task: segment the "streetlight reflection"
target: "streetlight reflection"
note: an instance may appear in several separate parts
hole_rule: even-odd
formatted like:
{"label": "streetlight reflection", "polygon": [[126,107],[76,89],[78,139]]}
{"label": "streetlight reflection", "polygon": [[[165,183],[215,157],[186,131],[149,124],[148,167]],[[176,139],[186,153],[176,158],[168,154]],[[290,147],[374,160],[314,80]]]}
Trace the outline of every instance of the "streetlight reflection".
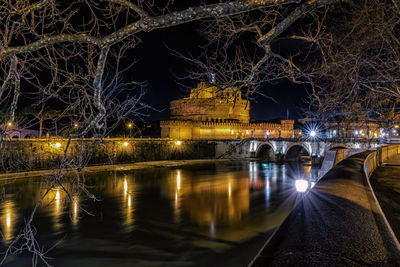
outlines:
{"label": "streetlight reflection", "polygon": [[72,221],[73,225],[77,225],[79,221],[79,196],[74,196],[73,199],[72,203],[73,207],[72,212]]}
{"label": "streetlight reflection", "polygon": [[181,207],[181,203],[180,199],[181,193],[181,170],[177,170],[176,177],[176,186],[175,193],[174,212],[174,218],[175,222],[179,222],[180,221],[181,211],[180,213]]}
{"label": "streetlight reflection", "polygon": [[125,229],[126,233],[131,231],[133,227],[134,217],[134,200],[135,202],[134,195],[134,190],[131,188],[134,187],[134,184],[128,182],[127,176],[124,176],[123,183],[123,193],[124,195],[122,201],[122,209],[124,217],[124,221]]}
{"label": "streetlight reflection", "polygon": [[126,196],[128,191],[128,186],[126,176],[124,179],[124,196]]}
{"label": "streetlight reflection", "polygon": [[14,227],[17,220],[17,215],[15,211],[15,205],[13,201],[9,200],[5,201],[1,204],[1,211],[0,218],[3,241],[6,244],[14,238]]}

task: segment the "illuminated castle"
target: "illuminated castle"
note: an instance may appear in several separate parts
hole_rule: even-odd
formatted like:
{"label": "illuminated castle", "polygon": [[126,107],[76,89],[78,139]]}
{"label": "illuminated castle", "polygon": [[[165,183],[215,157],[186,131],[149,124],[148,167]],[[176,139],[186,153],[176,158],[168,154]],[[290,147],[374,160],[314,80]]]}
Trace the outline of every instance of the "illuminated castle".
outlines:
{"label": "illuminated castle", "polygon": [[170,102],[170,109],[171,113],[170,120],[161,122],[161,135],[163,138],[182,139],[222,139],[245,138],[255,137],[256,138],[288,138],[292,137],[294,120],[281,120],[281,124],[273,123],[249,123],[250,117],[250,102],[242,97],[241,92],[234,89],[229,89],[221,90],[215,85],[202,82],[196,88],[192,89],[189,97],[183,99],[175,100]]}

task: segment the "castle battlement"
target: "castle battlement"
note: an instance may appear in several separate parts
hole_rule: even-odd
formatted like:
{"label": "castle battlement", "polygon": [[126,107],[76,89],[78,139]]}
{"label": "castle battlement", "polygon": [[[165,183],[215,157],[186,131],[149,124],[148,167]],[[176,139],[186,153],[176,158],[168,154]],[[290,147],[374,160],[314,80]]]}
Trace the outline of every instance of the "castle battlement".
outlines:
{"label": "castle battlement", "polygon": [[175,100],[170,102],[171,116],[171,120],[167,121],[162,121],[160,124],[162,131],[162,137],[177,139],[221,139],[244,138],[256,137],[257,138],[277,138],[279,137],[288,138],[292,137],[294,120],[281,120],[281,123],[250,123],[250,104],[248,100],[242,98],[241,92],[233,88],[222,90],[215,85],[210,85],[206,83],[200,83],[197,88],[192,89],[189,97],[182,99]]}

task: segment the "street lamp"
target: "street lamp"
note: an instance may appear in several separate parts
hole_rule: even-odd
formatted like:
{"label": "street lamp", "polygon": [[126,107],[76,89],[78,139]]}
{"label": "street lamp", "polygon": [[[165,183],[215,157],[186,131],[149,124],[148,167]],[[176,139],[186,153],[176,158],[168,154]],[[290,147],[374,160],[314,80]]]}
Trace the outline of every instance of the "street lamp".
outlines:
{"label": "street lamp", "polygon": [[299,179],[295,181],[295,187],[297,192],[302,193],[306,192],[308,188],[309,184],[308,186],[308,181],[303,179]]}
{"label": "street lamp", "polygon": [[311,138],[312,137],[313,138],[317,136],[317,131],[315,130],[311,130],[309,134]]}
{"label": "street lamp", "polygon": [[10,127],[13,125],[12,121],[10,121],[6,124]]}
{"label": "street lamp", "polygon": [[130,133],[132,133],[132,129],[133,125],[132,123],[128,123],[127,126],[129,130],[129,136],[130,138],[132,134]]}
{"label": "street lamp", "polygon": [[51,146],[57,149],[61,147],[61,143],[60,142],[56,142],[56,143],[51,144]]}

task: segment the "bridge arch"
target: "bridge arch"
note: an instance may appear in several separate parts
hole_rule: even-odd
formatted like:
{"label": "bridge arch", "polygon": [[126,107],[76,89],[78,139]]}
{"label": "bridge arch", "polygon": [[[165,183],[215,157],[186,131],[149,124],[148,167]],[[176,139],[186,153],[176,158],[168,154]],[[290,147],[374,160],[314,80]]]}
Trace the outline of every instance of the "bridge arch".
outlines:
{"label": "bridge arch", "polygon": [[271,162],[275,161],[275,150],[273,145],[268,142],[264,142],[260,144],[259,145],[256,152],[256,158],[266,161]]}
{"label": "bridge arch", "polygon": [[347,149],[350,147],[346,144],[331,144],[328,148],[328,150],[332,150],[343,149]]}
{"label": "bridge arch", "polygon": [[303,156],[311,157],[312,154],[310,150],[311,148],[308,147],[302,143],[292,143],[286,148],[286,152],[284,156],[284,160],[287,161],[301,161]]}

